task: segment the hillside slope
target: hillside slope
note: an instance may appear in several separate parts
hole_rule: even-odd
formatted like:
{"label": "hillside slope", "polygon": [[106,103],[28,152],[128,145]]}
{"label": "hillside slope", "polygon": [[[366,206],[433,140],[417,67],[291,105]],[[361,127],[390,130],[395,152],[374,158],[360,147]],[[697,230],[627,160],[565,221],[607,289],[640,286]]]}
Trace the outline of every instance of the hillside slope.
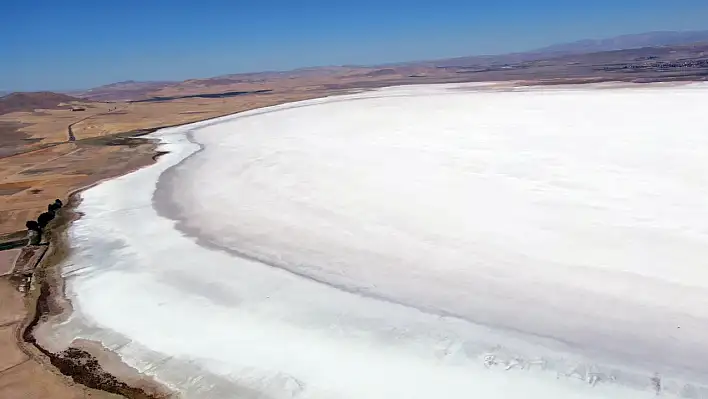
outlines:
{"label": "hillside slope", "polygon": [[141,82],[131,81],[118,82],[93,88],[85,91],[71,93],[80,98],[96,101],[117,101],[138,100],[148,98],[147,93],[155,91],[179,82],[159,81],[149,81]]}
{"label": "hillside slope", "polygon": [[67,95],[51,92],[15,92],[0,98],[0,115],[14,112],[23,111],[30,112],[36,109],[50,109],[59,108],[59,105],[77,101],[80,102],[85,102],[85,100]]}

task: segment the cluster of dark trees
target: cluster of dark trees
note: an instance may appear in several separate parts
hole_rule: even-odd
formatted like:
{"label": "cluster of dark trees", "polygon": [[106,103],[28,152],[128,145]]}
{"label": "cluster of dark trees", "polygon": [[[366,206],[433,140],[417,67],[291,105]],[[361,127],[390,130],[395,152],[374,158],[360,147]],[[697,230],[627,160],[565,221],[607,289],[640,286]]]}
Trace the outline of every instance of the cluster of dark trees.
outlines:
{"label": "cluster of dark trees", "polygon": [[36,221],[32,220],[26,222],[26,226],[28,230],[29,245],[38,245],[41,241],[42,234],[47,225],[54,219],[58,210],[62,208],[63,204],[60,199],[56,199],[53,203],[49,204],[47,208],[47,212],[40,214]]}

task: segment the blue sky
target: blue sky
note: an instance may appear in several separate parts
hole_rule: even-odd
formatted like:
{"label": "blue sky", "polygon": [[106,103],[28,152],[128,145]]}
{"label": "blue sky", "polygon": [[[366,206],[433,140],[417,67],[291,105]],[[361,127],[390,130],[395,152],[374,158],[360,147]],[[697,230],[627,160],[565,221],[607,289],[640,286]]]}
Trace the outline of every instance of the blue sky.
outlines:
{"label": "blue sky", "polygon": [[61,90],[78,89],[125,80],[176,80],[252,71],[289,69],[306,66],[379,63],[527,50],[559,42],[657,30],[708,30],[708,0],[610,0],[464,1],[429,0],[389,1],[381,0],[305,1],[129,0],[63,1],[6,0],[0,3],[0,90]]}

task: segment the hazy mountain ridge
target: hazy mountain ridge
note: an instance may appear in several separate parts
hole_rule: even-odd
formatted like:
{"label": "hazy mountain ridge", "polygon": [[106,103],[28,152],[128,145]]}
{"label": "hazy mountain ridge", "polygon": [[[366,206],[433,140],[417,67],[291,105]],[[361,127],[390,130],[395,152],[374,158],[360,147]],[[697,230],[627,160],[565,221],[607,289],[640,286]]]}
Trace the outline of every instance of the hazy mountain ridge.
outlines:
{"label": "hazy mountain ridge", "polygon": [[708,30],[703,31],[658,31],[635,34],[624,35],[603,39],[588,39],[572,42],[556,44],[533,50],[532,53],[561,53],[565,54],[597,52],[649,47],[686,44],[704,42],[708,42]]}
{"label": "hazy mountain ridge", "polygon": [[[679,59],[666,51],[666,46],[673,46],[688,57],[703,58],[701,50],[686,44],[708,42],[708,31],[659,31],[617,36],[604,39],[590,39],[556,44],[531,51],[496,55],[478,55],[426,61],[407,62],[369,66],[332,66],[308,67],[285,71],[269,71],[229,74],[208,78],[189,79],[180,82],[160,81],[137,82],[132,80],[105,85],[81,92],[69,93],[79,97],[97,101],[122,101],[143,100],[155,97],[235,90],[240,91],[254,91],[292,85],[356,86],[354,80],[384,80],[393,84],[402,84],[404,79],[441,77],[440,67],[449,73],[467,73],[471,80],[484,79],[494,80],[552,78],[552,73],[558,73],[558,78],[573,75],[559,69],[563,68],[577,70],[579,68],[566,68],[568,63],[584,63],[588,72],[594,71],[591,66],[603,67],[602,63],[613,62],[638,63],[637,57],[650,56],[655,53],[663,60],[671,62]],[[534,76],[531,69],[519,74],[519,68],[537,67],[541,62],[557,63],[550,76],[548,67],[539,75]],[[499,68],[510,68],[516,71],[500,71]],[[474,78],[468,74],[479,72]],[[583,56],[577,60],[571,56]]]}
{"label": "hazy mountain ridge", "polygon": [[586,54],[653,47],[688,45],[696,43],[708,42],[708,31],[659,31],[625,35],[602,39],[586,39],[574,42],[560,43],[530,51],[496,55],[479,55],[458,57],[428,61],[421,64],[432,66],[461,66],[526,62],[578,54]]}

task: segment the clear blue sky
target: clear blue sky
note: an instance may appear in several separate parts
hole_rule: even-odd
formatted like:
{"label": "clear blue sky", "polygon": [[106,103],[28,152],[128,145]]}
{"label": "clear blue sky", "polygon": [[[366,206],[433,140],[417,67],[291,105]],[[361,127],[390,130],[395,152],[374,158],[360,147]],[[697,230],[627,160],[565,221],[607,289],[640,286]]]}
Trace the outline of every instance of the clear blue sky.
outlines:
{"label": "clear blue sky", "polygon": [[141,0],[5,0],[0,2],[0,90],[56,90],[79,89],[124,80],[176,80],[252,71],[289,69],[306,66],[379,63],[525,50],[560,42],[658,30],[708,30],[708,0],[520,0],[484,1],[410,0],[406,1],[332,0],[322,1],[240,0]]}

